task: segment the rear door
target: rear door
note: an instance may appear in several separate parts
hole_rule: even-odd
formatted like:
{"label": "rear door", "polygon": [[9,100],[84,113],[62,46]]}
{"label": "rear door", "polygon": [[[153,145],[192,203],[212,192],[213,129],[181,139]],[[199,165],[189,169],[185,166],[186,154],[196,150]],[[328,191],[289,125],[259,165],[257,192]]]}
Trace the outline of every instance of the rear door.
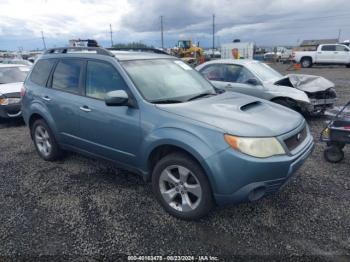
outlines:
{"label": "rear door", "polygon": [[121,75],[114,65],[108,62],[92,59],[87,61],[85,68],[85,94],[76,106],[80,108],[80,122],[82,145],[83,149],[87,151],[106,158],[128,164],[133,164],[141,141],[140,116],[139,109],[135,107],[121,106],[107,106],[104,100],[106,93],[115,90],[125,90],[131,98],[132,94],[129,91],[128,87]]}
{"label": "rear door", "polygon": [[50,114],[55,122],[56,130],[58,134],[58,139],[61,143],[75,146],[79,146],[79,115],[80,111],[78,105],[81,98],[82,88],[82,68],[83,62],[81,59],[71,58],[64,58],[59,59],[49,81],[49,87],[43,93],[41,98],[45,102]]}
{"label": "rear door", "polygon": [[316,54],[316,63],[335,63],[335,56],[336,46],[334,45],[323,45],[322,47],[321,45],[321,50],[317,51]]}

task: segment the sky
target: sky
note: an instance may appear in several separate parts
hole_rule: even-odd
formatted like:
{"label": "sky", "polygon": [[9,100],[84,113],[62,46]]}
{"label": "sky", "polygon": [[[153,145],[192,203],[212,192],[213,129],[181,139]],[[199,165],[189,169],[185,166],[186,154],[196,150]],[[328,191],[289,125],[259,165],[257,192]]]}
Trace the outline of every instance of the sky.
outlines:
{"label": "sky", "polygon": [[114,43],[140,42],[157,47],[161,46],[160,19],[163,15],[164,29],[164,47],[173,47],[179,39],[189,39],[203,47],[207,48],[212,46],[212,17],[215,13],[215,40],[216,46],[237,39],[254,42],[259,46],[277,46],[284,45],[297,46],[302,40],[309,39],[338,38],[339,32],[341,41],[350,39],[350,0],[305,0],[246,0],[242,1],[226,0],[58,0],[0,0],[0,50],[30,50],[43,48],[42,31],[44,36],[47,48],[58,46],[66,46],[69,39],[85,38],[96,39],[101,46],[110,47],[110,23],[112,27]]}

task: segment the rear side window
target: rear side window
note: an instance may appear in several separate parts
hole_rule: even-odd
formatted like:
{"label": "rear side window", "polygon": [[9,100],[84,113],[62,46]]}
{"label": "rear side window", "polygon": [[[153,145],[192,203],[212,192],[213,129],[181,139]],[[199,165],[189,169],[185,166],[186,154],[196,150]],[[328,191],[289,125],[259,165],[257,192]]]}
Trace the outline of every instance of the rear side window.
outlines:
{"label": "rear side window", "polygon": [[336,46],[334,45],[325,45],[323,46],[322,47],[322,51],[335,51],[336,50]]}
{"label": "rear side window", "polygon": [[86,96],[99,99],[105,99],[105,94],[111,91],[118,90],[126,90],[126,84],[122,77],[112,65],[106,63],[93,61],[88,61],[86,72]]}
{"label": "rear side window", "polygon": [[36,84],[42,86],[46,86],[47,81],[50,73],[54,65],[57,60],[55,59],[46,59],[44,60],[39,60],[35,65],[30,76],[30,80]]}
{"label": "rear side window", "polygon": [[82,66],[82,62],[80,60],[72,59],[66,59],[59,61],[55,69],[52,80],[52,88],[61,90],[73,93],[79,93],[79,84],[80,74]]}

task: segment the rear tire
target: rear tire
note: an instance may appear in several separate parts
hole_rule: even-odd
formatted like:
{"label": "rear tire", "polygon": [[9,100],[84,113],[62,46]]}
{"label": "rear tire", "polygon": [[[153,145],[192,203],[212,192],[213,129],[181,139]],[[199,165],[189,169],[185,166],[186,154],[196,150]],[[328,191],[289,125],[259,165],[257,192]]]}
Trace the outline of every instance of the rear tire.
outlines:
{"label": "rear tire", "polygon": [[312,67],[312,60],[310,58],[306,57],[304,58],[302,58],[300,62],[301,63],[301,67],[304,68],[308,68]]}
{"label": "rear tire", "polygon": [[158,201],[168,213],[178,218],[186,220],[195,220],[207,215],[214,205],[210,184],[204,172],[199,164],[188,155],[183,153],[172,153],[161,159],[156,165],[153,171],[152,178],[152,182],[153,190]]}
{"label": "rear tire", "polygon": [[53,134],[51,130],[47,124],[43,119],[37,119],[33,124],[31,130],[31,132],[33,139],[34,144],[37,151],[40,157],[47,161],[54,161],[58,159],[62,156],[62,152],[59,147]]}
{"label": "rear tire", "polygon": [[324,156],[327,161],[333,163],[337,163],[343,160],[344,158],[344,154],[343,150],[339,147],[334,145],[327,147],[324,152]]}

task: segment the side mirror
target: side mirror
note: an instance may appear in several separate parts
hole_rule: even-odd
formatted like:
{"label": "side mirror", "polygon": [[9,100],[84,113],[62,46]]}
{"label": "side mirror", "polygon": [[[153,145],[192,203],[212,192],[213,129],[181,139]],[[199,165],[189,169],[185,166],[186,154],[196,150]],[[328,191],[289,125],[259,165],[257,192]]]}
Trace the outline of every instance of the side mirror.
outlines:
{"label": "side mirror", "polygon": [[114,91],[111,91],[106,94],[105,98],[105,102],[107,106],[127,106],[129,98],[127,93],[123,90],[118,90]]}
{"label": "side mirror", "polygon": [[259,83],[256,79],[252,78],[253,79],[249,79],[245,82],[248,84],[253,85],[255,86],[260,84]]}

